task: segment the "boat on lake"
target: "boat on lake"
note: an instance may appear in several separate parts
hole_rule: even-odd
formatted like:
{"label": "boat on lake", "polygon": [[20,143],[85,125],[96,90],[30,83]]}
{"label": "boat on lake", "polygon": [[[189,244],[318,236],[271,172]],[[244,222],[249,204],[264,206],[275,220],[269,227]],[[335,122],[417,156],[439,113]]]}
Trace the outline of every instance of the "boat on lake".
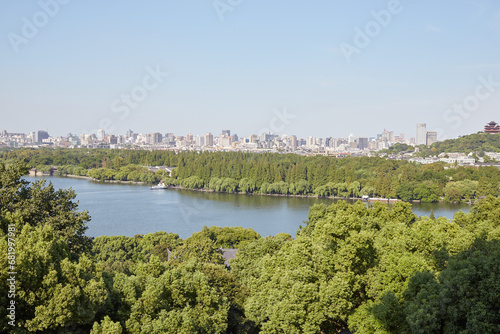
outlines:
{"label": "boat on lake", "polygon": [[154,185],[149,189],[153,190],[166,189],[168,189],[168,185],[165,185],[163,181],[156,185]]}

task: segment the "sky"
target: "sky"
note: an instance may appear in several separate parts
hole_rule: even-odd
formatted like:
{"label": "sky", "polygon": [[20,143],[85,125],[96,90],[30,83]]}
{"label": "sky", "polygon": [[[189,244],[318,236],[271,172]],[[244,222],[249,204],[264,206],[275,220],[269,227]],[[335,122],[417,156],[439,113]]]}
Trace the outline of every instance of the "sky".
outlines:
{"label": "sky", "polygon": [[372,137],[385,130],[415,138],[417,123],[426,123],[428,131],[438,131],[440,140],[481,131],[490,120],[500,122],[500,2],[495,0],[362,0],[358,1],[322,0],[203,0],[99,1],[56,0],[22,1],[0,1],[0,130],[26,133],[43,129],[53,136],[94,132],[101,127],[108,133],[123,134],[129,129],[141,133],[158,132],[178,135],[214,133],[219,135],[224,128],[243,137],[268,131],[302,137],[347,137],[350,133],[362,137]]}

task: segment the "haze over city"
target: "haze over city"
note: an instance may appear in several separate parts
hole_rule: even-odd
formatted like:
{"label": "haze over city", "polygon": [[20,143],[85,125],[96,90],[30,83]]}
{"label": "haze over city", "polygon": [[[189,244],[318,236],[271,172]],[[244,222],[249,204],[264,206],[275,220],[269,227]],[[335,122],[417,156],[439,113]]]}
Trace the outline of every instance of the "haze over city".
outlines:
{"label": "haze over city", "polygon": [[26,133],[45,128],[54,136],[87,133],[103,128],[109,133],[124,134],[130,127],[138,132],[219,133],[221,129],[232,129],[241,136],[248,136],[270,126],[277,112],[286,111],[291,117],[279,125],[279,133],[322,137],[373,136],[385,129],[415,137],[415,123],[426,123],[428,129],[439,133],[443,139],[478,131],[497,114],[500,106],[500,65],[498,61],[500,29],[500,4],[492,0],[462,1],[359,1],[355,2],[257,1],[154,1],[146,3],[127,1],[114,2],[44,0],[28,2],[3,2],[0,14],[0,74],[0,99],[2,106],[2,129]]}

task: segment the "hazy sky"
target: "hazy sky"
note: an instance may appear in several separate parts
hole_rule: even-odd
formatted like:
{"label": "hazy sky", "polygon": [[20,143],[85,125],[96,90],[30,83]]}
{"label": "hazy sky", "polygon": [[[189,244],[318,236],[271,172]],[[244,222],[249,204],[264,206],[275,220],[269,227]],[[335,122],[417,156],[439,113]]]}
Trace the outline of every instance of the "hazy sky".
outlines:
{"label": "hazy sky", "polygon": [[123,134],[129,128],[136,132],[172,132],[176,135],[215,133],[227,128],[243,137],[266,130],[305,137],[311,135],[319,137],[373,136],[385,129],[415,137],[416,123],[427,123],[428,130],[438,130],[442,136],[449,137],[476,132],[491,120],[500,121],[500,2],[496,0],[406,0],[396,1],[286,0],[96,1],[58,0],[24,1],[8,0],[0,2],[0,130],[27,132],[48,128],[50,135],[89,132],[101,127],[115,134]]}

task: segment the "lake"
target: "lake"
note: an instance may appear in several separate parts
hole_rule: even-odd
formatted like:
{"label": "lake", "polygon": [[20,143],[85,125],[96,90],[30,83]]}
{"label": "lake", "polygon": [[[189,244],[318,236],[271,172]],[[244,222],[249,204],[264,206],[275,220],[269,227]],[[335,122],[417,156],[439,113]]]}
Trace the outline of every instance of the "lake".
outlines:
{"label": "lake", "polygon": [[[274,235],[283,232],[295,235],[298,228],[307,219],[309,207],[316,203],[324,203],[328,205],[336,201],[331,199],[284,197],[214,193],[172,189],[162,190],[150,190],[148,186],[141,185],[98,183],[83,179],[59,177],[46,177],[47,181],[51,181],[55,188],[73,189],[76,193],[80,211],[87,210],[92,218],[88,225],[87,235],[94,237],[105,235],[120,235],[131,236],[162,231],[177,233],[183,239],[201,230],[205,226],[240,226],[253,229],[262,236]],[[436,217],[443,216],[452,219],[455,212],[461,210],[468,213],[470,206],[465,204],[431,203],[413,203],[413,210],[417,215],[428,216],[432,209]],[[26,180],[33,182],[42,178],[26,176]]]}

